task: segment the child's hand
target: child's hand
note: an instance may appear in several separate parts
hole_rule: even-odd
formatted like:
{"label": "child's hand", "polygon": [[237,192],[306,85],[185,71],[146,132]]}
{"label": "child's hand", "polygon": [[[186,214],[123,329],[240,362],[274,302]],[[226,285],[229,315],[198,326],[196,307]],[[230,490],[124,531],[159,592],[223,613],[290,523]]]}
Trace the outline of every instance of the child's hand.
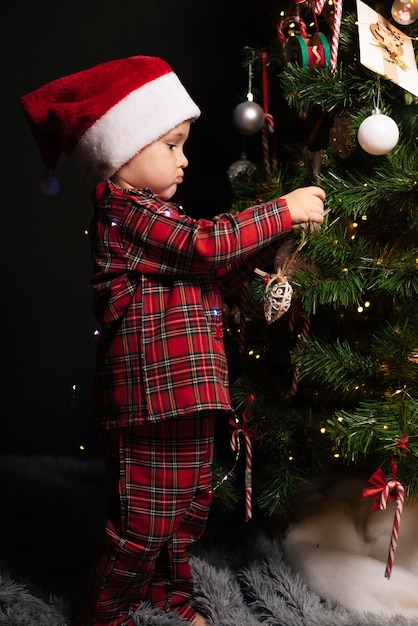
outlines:
{"label": "child's hand", "polygon": [[309,187],[299,188],[283,196],[287,203],[292,219],[293,225],[304,225],[312,223],[318,224],[322,224],[324,220],[324,209],[325,193],[320,187],[314,186],[307,186]]}

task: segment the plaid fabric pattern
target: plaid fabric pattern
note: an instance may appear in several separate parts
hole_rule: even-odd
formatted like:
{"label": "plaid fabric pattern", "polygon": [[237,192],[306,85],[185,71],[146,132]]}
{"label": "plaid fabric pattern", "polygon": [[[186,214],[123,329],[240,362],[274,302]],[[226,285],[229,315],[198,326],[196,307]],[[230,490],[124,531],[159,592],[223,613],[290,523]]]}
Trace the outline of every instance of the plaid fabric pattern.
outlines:
{"label": "plaid fabric pattern", "polygon": [[162,201],[146,191],[117,190],[108,182],[97,186],[93,195],[95,213],[90,228],[94,266],[92,281],[94,314],[101,325],[96,373],[93,392],[93,405],[97,422],[104,427],[116,427],[156,421],[203,410],[230,410],[227,364],[223,344],[222,301],[221,288],[236,286],[253,274],[254,267],[272,263],[279,235],[291,228],[291,217],[284,200],[277,200],[247,209],[236,215],[222,214],[211,220],[196,220],[181,214],[175,204]]}
{"label": "plaid fabric pattern", "polygon": [[106,460],[112,485],[112,507],[96,566],[88,588],[88,596],[81,616],[78,622],[79,626],[119,626],[132,624],[132,615],[141,603],[146,601],[165,612],[172,611],[191,621],[195,613],[189,603],[193,590],[192,577],[189,564],[189,552],[192,545],[203,534],[212,498],[211,485],[211,465],[213,454],[214,413],[204,413],[187,417],[129,428],[103,431],[99,440],[102,456]]}

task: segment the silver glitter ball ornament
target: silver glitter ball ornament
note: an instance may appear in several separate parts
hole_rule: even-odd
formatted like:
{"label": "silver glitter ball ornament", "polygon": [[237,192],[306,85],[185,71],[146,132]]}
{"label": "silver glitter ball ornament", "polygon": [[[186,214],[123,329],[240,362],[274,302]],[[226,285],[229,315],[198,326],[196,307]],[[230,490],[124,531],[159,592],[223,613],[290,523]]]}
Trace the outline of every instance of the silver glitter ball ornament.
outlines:
{"label": "silver glitter ball ornament", "polygon": [[229,167],[227,171],[229,182],[233,185],[237,183],[241,177],[248,177],[256,171],[256,166],[246,158],[246,153],[242,153],[240,159],[232,163]]}

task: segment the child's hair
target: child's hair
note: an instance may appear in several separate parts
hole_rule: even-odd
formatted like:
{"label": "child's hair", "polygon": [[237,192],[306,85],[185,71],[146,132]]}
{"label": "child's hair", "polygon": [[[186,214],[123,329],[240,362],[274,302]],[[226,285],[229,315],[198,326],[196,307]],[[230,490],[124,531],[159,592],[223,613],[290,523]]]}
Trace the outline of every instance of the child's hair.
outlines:
{"label": "child's hair", "polygon": [[[199,117],[200,110],[169,65],[159,57],[143,56],[133,56],[128,58],[106,62],[86,70],[57,79],[23,96],[21,102],[44,163],[46,178],[54,181],[52,174],[57,165],[61,152],[65,153],[70,159],[87,177],[92,184],[104,181],[142,149],[185,121]],[[52,194],[58,191],[57,184],[49,189],[47,182],[42,191]]]}

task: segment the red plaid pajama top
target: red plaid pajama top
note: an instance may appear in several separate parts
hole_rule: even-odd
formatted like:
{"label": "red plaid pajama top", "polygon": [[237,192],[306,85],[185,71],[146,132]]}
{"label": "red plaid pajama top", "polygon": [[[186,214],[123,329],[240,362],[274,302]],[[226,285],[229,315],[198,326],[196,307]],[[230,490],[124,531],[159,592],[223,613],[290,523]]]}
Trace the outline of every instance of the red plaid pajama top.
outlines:
{"label": "red plaid pajama top", "polygon": [[278,237],[291,228],[291,217],[284,200],[280,199],[246,209],[236,215],[220,214],[211,220],[191,218],[181,214],[178,205],[158,199],[147,190],[121,190],[108,182],[97,185],[92,195],[95,208],[90,230],[94,268],[92,280],[94,314],[101,327],[97,352],[97,366],[93,389],[93,406],[97,424],[107,428],[154,422],[203,410],[230,410],[227,363],[223,343],[222,303],[221,290],[235,287],[253,276],[254,269],[272,262],[276,251]]}

